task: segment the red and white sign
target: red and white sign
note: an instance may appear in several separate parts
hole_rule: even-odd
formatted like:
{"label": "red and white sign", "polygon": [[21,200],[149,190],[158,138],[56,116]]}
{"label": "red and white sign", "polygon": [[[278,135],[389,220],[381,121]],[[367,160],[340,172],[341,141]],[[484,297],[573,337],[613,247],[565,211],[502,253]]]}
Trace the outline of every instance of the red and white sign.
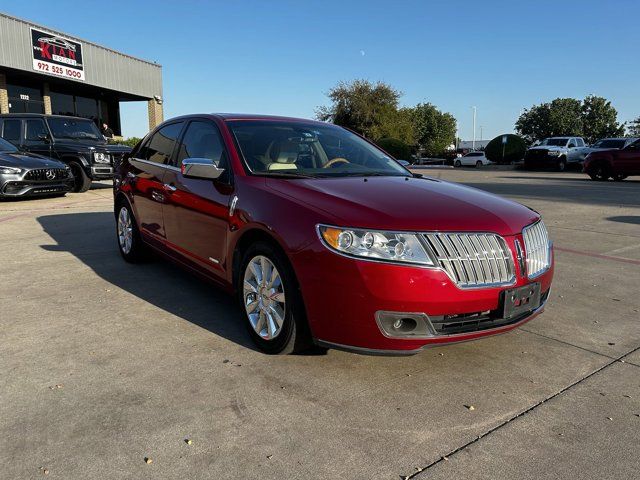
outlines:
{"label": "red and white sign", "polygon": [[31,32],[33,53],[33,69],[41,73],[52,75],[83,81],[85,80],[84,68],[82,56],[82,44],[54,34],[31,28]]}

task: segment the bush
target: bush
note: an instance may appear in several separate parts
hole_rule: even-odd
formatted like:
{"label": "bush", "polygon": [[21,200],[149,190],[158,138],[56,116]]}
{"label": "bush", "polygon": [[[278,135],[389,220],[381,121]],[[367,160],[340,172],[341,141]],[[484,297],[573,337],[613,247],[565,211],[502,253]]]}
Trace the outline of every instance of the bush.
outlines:
{"label": "bush", "polygon": [[[526,151],[526,145],[523,139],[517,135],[511,134],[507,134],[503,135],[500,135],[489,142],[485,149],[485,155],[488,160],[497,163],[507,164],[523,159]],[[506,143],[503,145],[503,138],[506,137]]]}
{"label": "bush", "polygon": [[135,137],[132,137],[121,140],[108,139],[108,143],[111,144],[126,145],[131,147],[132,149],[141,139],[142,138]]}
{"label": "bush", "polygon": [[411,147],[405,143],[400,140],[393,138],[383,138],[376,142],[378,146],[384,150],[392,156],[397,159],[407,160],[408,161],[411,157]]}

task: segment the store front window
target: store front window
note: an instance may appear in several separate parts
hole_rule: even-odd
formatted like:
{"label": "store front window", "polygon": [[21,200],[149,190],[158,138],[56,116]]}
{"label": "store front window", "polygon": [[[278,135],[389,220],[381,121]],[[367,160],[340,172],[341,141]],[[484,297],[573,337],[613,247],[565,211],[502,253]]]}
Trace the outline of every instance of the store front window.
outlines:
{"label": "store front window", "polygon": [[27,86],[8,84],[7,86],[7,90],[9,102],[9,113],[44,113],[44,104],[41,90],[38,88]]}
{"label": "store front window", "polygon": [[74,98],[72,95],[65,94],[51,91],[50,93],[52,108],[52,113],[55,115],[62,115],[73,116],[75,115]]}

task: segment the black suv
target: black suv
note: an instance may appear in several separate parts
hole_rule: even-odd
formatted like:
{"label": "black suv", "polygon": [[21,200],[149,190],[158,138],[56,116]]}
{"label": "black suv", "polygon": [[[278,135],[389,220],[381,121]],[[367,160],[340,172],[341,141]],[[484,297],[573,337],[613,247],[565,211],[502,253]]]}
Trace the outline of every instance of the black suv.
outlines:
{"label": "black suv", "polygon": [[71,167],[74,178],[74,192],[83,192],[89,189],[93,180],[109,179],[113,177],[114,165],[119,163],[123,156],[132,149],[124,145],[112,145],[107,142],[92,120],[74,117],[38,114],[1,114],[0,119],[0,137],[12,143],[20,150],[35,153],[60,160]]}

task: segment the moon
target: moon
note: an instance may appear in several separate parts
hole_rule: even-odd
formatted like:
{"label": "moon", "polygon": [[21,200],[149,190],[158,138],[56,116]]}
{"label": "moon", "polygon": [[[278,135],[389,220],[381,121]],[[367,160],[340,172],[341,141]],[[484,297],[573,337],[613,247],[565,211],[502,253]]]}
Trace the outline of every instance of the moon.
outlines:
{"label": "moon", "polygon": [[366,52],[364,50],[360,50],[360,52],[361,56],[365,56],[366,54]]}

